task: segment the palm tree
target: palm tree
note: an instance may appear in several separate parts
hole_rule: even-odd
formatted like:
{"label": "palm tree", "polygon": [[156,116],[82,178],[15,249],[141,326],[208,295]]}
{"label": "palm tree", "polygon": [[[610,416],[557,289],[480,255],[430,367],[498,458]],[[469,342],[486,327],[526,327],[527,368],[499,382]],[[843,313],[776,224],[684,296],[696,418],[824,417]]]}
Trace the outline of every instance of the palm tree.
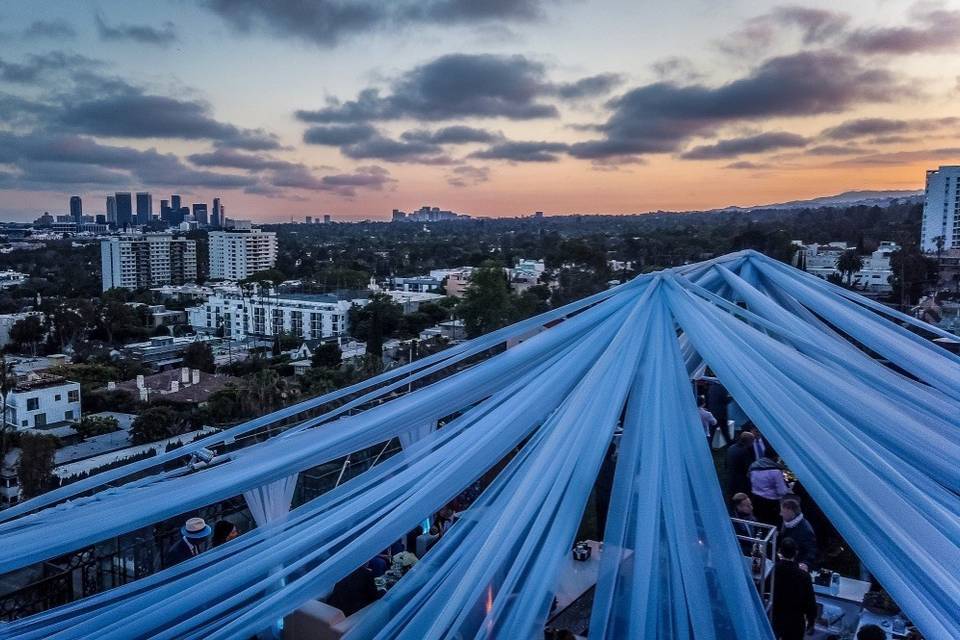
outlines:
{"label": "palm tree", "polygon": [[854,274],[859,272],[863,267],[863,258],[853,250],[848,250],[839,256],[837,263],[837,270],[842,274],[846,274],[847,278],[847,285],[851,286],[852,282],[852,278]]}

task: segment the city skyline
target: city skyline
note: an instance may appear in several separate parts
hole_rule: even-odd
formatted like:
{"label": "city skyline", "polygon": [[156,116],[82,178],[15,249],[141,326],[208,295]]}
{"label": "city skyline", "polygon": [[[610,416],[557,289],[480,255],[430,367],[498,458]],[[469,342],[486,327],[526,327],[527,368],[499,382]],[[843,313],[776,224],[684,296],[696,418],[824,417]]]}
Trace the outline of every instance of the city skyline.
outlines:
{"label": "city skyline", "polygon": [[0,28],[8,44],[0,58],[0,219],[28,221],[45,211],[66,214],[71,195],[81,195],[86,215],[99,213],[111,193],[182,194],[185,203],[223,198],[234,216],[267,223],[332,212],[337,219],[389,219],[392,210],[430,202],[472,215],[617,213],[747,206],[863,189],[923,189],[925,169],[960,162],[955,102],[960,92],[960,5],[865,0],[773,5],[759,10],[748,2],[680,2],[654,10],[622,2],[540,1],[480,4],[446,0],[417,3],[330,2],[270,3],[208,1],[170,6],[138,2],[19,4],[0,9]]}

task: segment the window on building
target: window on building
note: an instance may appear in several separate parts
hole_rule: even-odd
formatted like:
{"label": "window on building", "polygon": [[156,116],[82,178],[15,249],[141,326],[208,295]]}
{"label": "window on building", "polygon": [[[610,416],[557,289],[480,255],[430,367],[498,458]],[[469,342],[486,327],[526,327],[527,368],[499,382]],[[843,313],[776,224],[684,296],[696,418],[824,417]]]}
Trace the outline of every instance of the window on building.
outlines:
{"label": "window on building", "polygon": [[58,402],[62,400],[62,395],[60,394],[55,394],[55,401],[57,401]]}
{"label": "window on building", "polygon": [[277,335],[283,332],[283,309],[272,309],[272,334]]}
{"label": "window on building", "polygon": [[295,336],[300,337],[303,335],[303,311],[290,311],[290,330]]}
{"label": "window on building", "polygon": [[27,411],[39,410],[39,397],[27,398]]}
{"label": "window on building", "polygon": [[79,396],[79,390],[70,390],[68,393],[68,402],[79,402],[80,397]]}

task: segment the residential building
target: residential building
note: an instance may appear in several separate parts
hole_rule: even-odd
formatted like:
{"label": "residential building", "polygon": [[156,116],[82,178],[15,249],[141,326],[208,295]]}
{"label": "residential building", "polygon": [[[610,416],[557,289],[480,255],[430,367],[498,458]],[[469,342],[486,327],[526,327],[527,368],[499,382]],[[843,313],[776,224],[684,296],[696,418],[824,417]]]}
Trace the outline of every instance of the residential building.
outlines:
{"label": "residential building", "polygon": [[419,310],[420,305],[426,303],[434,303],[446,296],[436,293],[414,291],[406,290],[386,290],[381,292],[390,297],[393,302],[401,306],[404,314],[414,313]]}
{"label": "residential building", "polygon": [[366,299],[344,300],[335,295],[282,293],[256,288],[251,295],[239,287],[220,287],[201,305],[187,309],[189,324],[199,332],[221,335],[234,340],[243,340],[249,337],[260,338],[273,337],[282,333],[292,334],[305,340],[315,340],[346,335],[348,330],[348,312],[352,304],[365,305]]}
{"label": "residential building", "polygon": [[179,367],[145,376],[140,374],[134,379],[116,383],[114,388],[131,396],[135,399],[146,402],[162,398],[164,401],[203,405],[213,393],[222,390],[229,384],[239,387],[243,381],[238,378],[221,374],[213,374],[185,367]]}
{"label": "residential building", "polygon": [[[874,293],[889,293],[892,289],[890,282],[893,273],[890,260],[892,253],[900,248],[895,242],[883,241],[876,250],[863,260],[863,267],[852,275],[851,285],[855,288]],[[831,276],[842,277],[837,268],[839,257],[847,251],[853,251],[856,247],[848,247],[844,242],[833,242],[822,245],[814,243],[807,245],[795,240],[799,249],[796,259],[797,266],[818,277],[825,279]]]}
{"label": "residential building", "polygon": [[152,234],[116,236],[101,241],[102,289],[119,288],[136,289],[168,284],[180,285],[197,279],[196,241],[175,237],[171,234],[158,233]]}
{"label": "residential building", "polygon": [[208,211],[206,203],[193,203],[192,207],[193,219],[200,225],[205,227],[208,223]]}
{"label": "residential building", "polygon": [[150,222],[153,216],[152,201],[152,194],[145,192],[138,192],[136,195],[136,220],[138,224],[145,224]]}
{"label": "residential building", "polygon": [[40,429],[66,422],[73,422],[79,420],[81,412],[80,393],[80,384],[54,375],[41,373],[30,375],[16,381],[14,388],[7,392],[5,421],[7,426],[19,430],[34,428]]}
{"label": "residential building", "polygon": [[69,204],[71,218],[78,224],[82,222],[82,201],[80,196],[75,195],[70,197]]}
{"label": "residential building", "polygon": [[423,293],[428,292],[435,293],[443,290],[443,285],[442,278],[437,278],[429,276],[416,276],[414,277],[394,277],[389,279],[389,288],[393,290],[404,291],[419,292]]}
{"label": "residential building", "polygon": [[927,170],[921,233],[921,250],[933,254],[939,250],[960,248],[960,165],[940,166],[938,170]]}
{"label": "residential building", "polygon": [[277,250],[276,234],[272,232],[265,232],[259,229],[251,228],[209,232],[209,275],[211,279],[242,280],[258,272],[273,268],[276,262]]}
{"label": "residential building", "polygon": [[187,336],[181,337],[160,336],[151,338],[145,342],[128,344],[123,347],[122,352],[124,356],[135,360],[157,370],[163,370],[180,366],[183,360],[183,354],[188,347],[195,342],[208,342],[213,346],[218,340],[211,336]]}
{"label": "residential building", "polygon": [[116,223],[118,227],[123,227],[128,226],[134,223],[133,216],[133,206],[131,193],[127,192],[115,192],[116,218]]}
{"label": "residential building", "polygon": [[210,221],[210,225],[218,228],[223,225],[223,220],[221,212],[221,202],[220,198],[214,198],[213,203]]}
{"label": "residential building", "polygon": [[445,287],[447,296],[459,297],[463,297],[466,290],[469,285],[471,276],[473,271],[473,267],[463,267],[458,269],[449,271],[446,277]]}
{"label": "residential building", "polygon": [[332,220],[332,218],[330,214],[324,214],[323,217],[323,223],[326,224],[330,224]]}

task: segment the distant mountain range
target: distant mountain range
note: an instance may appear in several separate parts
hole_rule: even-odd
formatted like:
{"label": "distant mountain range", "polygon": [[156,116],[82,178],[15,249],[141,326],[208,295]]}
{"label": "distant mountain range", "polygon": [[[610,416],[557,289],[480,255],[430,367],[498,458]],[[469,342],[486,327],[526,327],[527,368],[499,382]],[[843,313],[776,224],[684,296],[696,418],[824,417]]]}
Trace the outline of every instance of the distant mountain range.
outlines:
{"label": "distant mountain range", "polygon": [[818,197],[805,200],[800,200],[746,207],[733,206],[722,208],[717,211],[749,211],[763,209],[790,209],[828,207],[843,207],[859,205],[886,207],[894,202],[911,201],[921,202],[923,194],[922,190],[887,190],[883,191],[850,191],[835,195]]}

